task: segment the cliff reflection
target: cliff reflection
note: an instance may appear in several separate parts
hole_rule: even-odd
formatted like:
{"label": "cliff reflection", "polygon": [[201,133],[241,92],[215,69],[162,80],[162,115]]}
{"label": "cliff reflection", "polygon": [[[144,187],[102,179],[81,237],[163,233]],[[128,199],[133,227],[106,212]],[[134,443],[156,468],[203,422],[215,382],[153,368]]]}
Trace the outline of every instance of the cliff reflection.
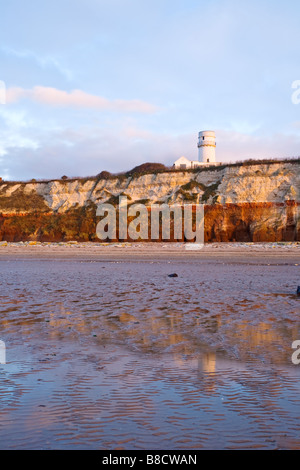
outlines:
{"label": "cliff reflection", "polygon": [[[99,344],[111,342],[148,353],[158,354],[171,353],[177,362],[181,365],[183,356],[197,357],[208,349],[239,360],[246,361],[253,357],[263,358],[275,363],[282,363],[290,353],[290,346],[293,339],[298,339],[299,331],[298,324],[284,324],[280,321],[254,321],[253,317],[240,319],[229,315],[224,310],[224,315],[218,314],[209,315],[206,310],[192,309],[185,312],[177,311],[172,307],[167,307],[163,312],[158,309],[137,309],[133,314],[124,310],[117,313],[112,313],[106,309],[94,305],[84,311],[80,305],[75,309],[66,308],[63,303],[48,306],[50,312],[42,311],[41,305],[38,313],[24,312],[18,301],[2,302],[2,314],[0,320],[1,331],[17,329],[20,334],[28,336],[46,333],[53,340],[66,338],[72,336],[82,337],[86,336]],[[216,359],[212,353],[208,353],[203,360],[202,370],[208,372],[214,370]]]}
{"label": "cliff reflection", "polygon": [[[291,365],[291,341],[300,338],[299,300],[289,289],[299,280],[299,267],[290,264],[272,265],[260,261],[255,265],[204,261],[160,262],[117,263],[57,261],[47,262],[31,261],[2,263],[2,289],[0,299],[0,339],[6,342],[8,363],[1,371],[0,390],[2,403],[0,439],[1,445],[37,448],[79,446],[109,448],[147,448],[199,448],[252,446],[279,447],[299,447],[299,370]],[[178,279],[168,279],[169,272],[178,272]]]}

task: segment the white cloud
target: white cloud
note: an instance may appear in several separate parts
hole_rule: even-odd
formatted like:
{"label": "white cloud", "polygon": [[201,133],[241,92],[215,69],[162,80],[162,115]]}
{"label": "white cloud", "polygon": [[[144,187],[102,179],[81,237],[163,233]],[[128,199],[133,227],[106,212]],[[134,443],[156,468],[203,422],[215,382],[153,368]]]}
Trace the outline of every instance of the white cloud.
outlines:
{"label": "white cloud", "polygon": [[[174,135],[170,133],[156,133],[139,127],[132,122],[125,122],[122,126],[119,122],[118,132],[113,128],[108,126],[104,128],[92,127],[83,127],[57,130],[53,129],[48,134],[30,135],[32,131],[26,131],[28,142],[22,140],[24,133],[19,134],[17,146],[13,139],[7,140],[6,153],[0,162],[0,175],[7,174],[16,179],[47,178],[61,177],[64,173],[69,176],[82,176],[95,175],[104,169],[114,173],[129,170],[139,164],[149,161],[163,163],[170,167],[176,159],[183,155],[190,159],[197,159],[197,134],[188,134]],[[297,156],[300,145],[300,137],[296,135],[286,135],[280,134],[265,136],[253,136],[235,132],[216,130],[217,142],[217,161],[232,162],[249,158],[273,158]]]}
{"label": "white cloud", "polygon": [[75,90],[68,92],[49,87],[36,86],[31,89],[26,89],[19,87],[8,88],[6,93],[7,103],[15,103],[20,101],[21,99],[26,98],[39,103],[53,106],[68,107],[87,108],[108,111],[130,113],[153,113],[158,111],[158,107],[144,101],[135,99],[133,100],[124,100],[118,99],[112,100],[99,96],[89,94],[81,90]]}
{"label": "white cloud", "polygon": [[265,134],[261,132],[258,134],[254,135],[238,132],[220,130],[216,130],[217,140],[217,159],[226,162],[232,162],[246,159],[283,158],[296,157],[300,155],[300,137],[297,132],[288,134],[281,133]]}

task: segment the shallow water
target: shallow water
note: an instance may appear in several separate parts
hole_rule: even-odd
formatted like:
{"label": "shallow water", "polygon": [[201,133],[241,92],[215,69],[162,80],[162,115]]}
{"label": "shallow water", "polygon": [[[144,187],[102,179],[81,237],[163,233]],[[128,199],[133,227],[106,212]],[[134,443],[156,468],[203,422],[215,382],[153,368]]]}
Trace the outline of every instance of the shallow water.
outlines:
{"label": "shallow water", "polygon": [[[300,366],[291,364],[292,342],[300,338],[300,299],[295,296],[295,286],[299,285],[300,267],[290,261],[275,264],[258,261],[249,264],[209,260],[134,262],[12,260],[0,262],[1,289],[0,294],[0,337],[6,344],[7,363],[0,366],[0,449],[151,449],[254,448],[271,449],[300,448]],[[167,277],[172,272],[178,273],[178,278]]]}

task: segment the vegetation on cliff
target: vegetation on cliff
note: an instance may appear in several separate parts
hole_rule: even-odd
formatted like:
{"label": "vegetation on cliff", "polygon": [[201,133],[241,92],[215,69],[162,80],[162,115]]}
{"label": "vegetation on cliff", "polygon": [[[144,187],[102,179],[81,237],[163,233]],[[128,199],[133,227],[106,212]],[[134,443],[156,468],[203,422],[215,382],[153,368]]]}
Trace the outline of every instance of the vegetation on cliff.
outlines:
{"label": "vegetation on cliff", "polygon": [[102,172],[95,177],[46,181],[16,182],[8,182],[0,181],[0,240],[13,241],[29,240],[50,241],[72,240],[83,241],[97,241],[96,232],[97,219],[96,212],[97,205],[104,202],[117,207],[120,196],[127,197],[128,206],[139,203],[147,206],[164,203],[173,204],[205,204],[205,241],[268,241],[299,240],[300,214],[299,206],[300,198],[300,158],[283,162],[267,160],[237,163],[230,165],[189,170],[166,169],[163,165],[148,163],[138,166],[126,174],[113,175],[108,172]]}
{"label": "vegetation on cliff", "polygon": [[34,191],[32,191],[29,193],[24,192],[25,184],[26,183],[22,183],[11,195],[5,195],[4,185],[0,186],[0,214],[3,210],[7,211],[24,212],[32,211],[45,212],[49,212],[49,208],[46,203],[43,197]]}

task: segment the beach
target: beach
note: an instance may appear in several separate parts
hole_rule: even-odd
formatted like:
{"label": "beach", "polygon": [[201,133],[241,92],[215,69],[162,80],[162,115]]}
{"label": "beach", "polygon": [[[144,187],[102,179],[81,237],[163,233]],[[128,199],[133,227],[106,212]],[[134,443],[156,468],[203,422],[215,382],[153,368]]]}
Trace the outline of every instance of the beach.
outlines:
{"label": "beach", "polygon": [[8,449],[295,449],[300,447],[299,399],[300,367],[292,363],[292,342],[300,339],[299,298],[295,293],[300,281],[300,243],[248,244],[207,244],[202,250],[190,251],[182,244],[100,244],[67,242],[58,244],[22,243],[4,244],[0,248],[1,301],[0,306],[0,339],[6,344],[6,364],[0,364],[0,448]]}
{"label": "beach", "polygon": [[168,259],[168,258],[185,260],[194,259],[240,259],[266,258],[275,259],[280,259],[285,257],[292,261],[294,258],[296,262],[300,260],[300,242],[255,243],[214,243],[204,244],[202,248],[190,249],[193,244],[177,243],[161,243],[157,242],[141,243],[104,243],[84,242],[82,243],[73,241],[54,243],[43,243],[34,241],[32,242],[0,242],[0,260],[12,257],[17,259],[21,258],[28,259],[89,259],[93,260],[106,259],[127,259],[132,261],[146,259]]}

